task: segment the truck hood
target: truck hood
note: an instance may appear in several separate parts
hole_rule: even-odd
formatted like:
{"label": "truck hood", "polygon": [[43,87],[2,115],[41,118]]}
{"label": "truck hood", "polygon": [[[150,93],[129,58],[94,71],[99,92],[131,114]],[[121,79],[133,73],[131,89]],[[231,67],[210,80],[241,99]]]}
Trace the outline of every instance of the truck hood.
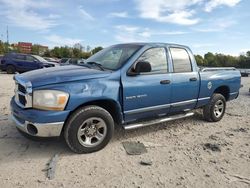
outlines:
{"label": "truck hood", "polygon": [[67,82],[81,80],[87,79],[102,78],[107,76],[110,75],[110,71],[103,71],[95,69],[92,69],[85,67],[73,65],[68,65],[70,66],[61,66],[50,68],[46,68],[32,71],[21,74],[15,75],[15,79],[16,78],[25,82],[31,82],[32,86],[33,87],[37,87],[52,84]]}

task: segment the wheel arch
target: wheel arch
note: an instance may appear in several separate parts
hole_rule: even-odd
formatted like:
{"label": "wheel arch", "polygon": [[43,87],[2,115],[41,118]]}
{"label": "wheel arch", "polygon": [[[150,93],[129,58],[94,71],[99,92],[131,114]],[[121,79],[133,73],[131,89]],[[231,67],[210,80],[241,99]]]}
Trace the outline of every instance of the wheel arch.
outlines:
{"label": "wheel arch", "polygon": [[224,85],[222,86],[217,87],[214,91],[214,93],[218,93],[224,96],[227,102],[229,100],[230,94],[230,88],[228,86]]}
{"label": "wheel arch", "polygon": [[122,111],[120,104],[114,100],[110,99],[101,99],[97,100],[89,101],[80,105],[70,112],[65,122],[67,121],[71,114],[78,110],[80,108],[91,105],[95,105],[105,109],[106,110],[110,113],[115,123],[119,125],[123,122],[123,118]]}

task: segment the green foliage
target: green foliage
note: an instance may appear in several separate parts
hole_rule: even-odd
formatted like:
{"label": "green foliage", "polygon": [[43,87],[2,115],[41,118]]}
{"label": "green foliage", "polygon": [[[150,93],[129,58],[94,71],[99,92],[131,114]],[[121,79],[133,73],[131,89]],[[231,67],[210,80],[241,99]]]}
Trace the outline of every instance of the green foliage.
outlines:
{"label": "green foliage", "polygon": [[195,55],[196,63],[201,66],[206,66],[206,62],[202,56],[200,55]]}
{"label": "green foliage", "polygon": [[50,50],[48,50],[44,52],[44,57],[51,57],[51,53]]}
{"label": "green foliage", "polygon": [[0,40],[0,54],[4,54],[8,52],[9,44],[5,42],[5,43]]}
{"label": "green foliage", "polygon": [[84,59],[86,59],[90,57],[91,55],[91,53],[89,52],[82,52],[82,56],[80,56]]}
{"label": "green foliage", "polygon": [[92,55],[98,52],[104,48],[100,46],[98,47],[96,47],[91,51]]}
{"label": "green foliage", "polygon": [[206,53],[203,57],[199,55],[195,55],[195,57],[196,61],[199,66],[212,67],[229,67],[246,68],[250,68],[250,52],[249,50],[246,54],[238,56],[239,57],[227,55],[221,54],[214,54],[210,52]]}
{"label": "green foliage", "polygon": [[77,48],[73,48],[72,53],[73,51],[73,57],[76,58],[81,58],[81,50]]}
{"label": "green foliage", "polygon": [[35,55],[39,55],[39,45],[35,45],[37,44],[33,45],[32,45],[31,49],[31,53]]}
{"label": "green foliage", "polygon": [[77,48],[71,48],[67,46],[63,46],[65,47],[55,47],[51,50],[45,52],[44,56],[49,57],[66,58],[83,58],[85,59],[91,56],[91,52],[84,52]]}

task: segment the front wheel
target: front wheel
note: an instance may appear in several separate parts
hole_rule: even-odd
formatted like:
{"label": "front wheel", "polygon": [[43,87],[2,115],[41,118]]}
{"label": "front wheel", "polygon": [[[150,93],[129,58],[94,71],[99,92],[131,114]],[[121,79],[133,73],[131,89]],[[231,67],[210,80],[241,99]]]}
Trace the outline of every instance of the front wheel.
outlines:
{"label": "front wheel", "polygon": [[79,109],[71,115],[66,123],[64,130],[64,137],[67,144],[72,151],[79,154],[84,153],[89,153],[97,151],[103,149],[108,143],[112,137],[114,130],[114,122],[112,117],[109,112],[102,108],[98,106],[87,106]]}
{"label": "front wheel", "polygon": [[224,115],[226,107],[226,101],[224,96],[220,94],[216,93],[212,96],[212,97],[210,101],[203,109],[203,114],[204,118],[206,121],[215,122],[220,121]]}

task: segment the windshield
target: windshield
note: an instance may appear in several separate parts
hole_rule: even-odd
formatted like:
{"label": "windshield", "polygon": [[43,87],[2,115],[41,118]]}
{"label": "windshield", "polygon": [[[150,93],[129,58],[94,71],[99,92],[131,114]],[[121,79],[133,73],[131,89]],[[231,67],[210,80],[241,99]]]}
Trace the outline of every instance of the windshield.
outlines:
{"label": "windshield", "polygon": [[97,63],[105,69],[116,70],[120,68],[130,57],[142,47],[141,45],[131,44],[120,44],[122,45],[117,45],[105,48],[92,56],[85,61],[85,63],[93,63],[93,62]]}
{"label": "windshield", "polygon": [[47,62],[43,57],[35,55],[32,56],[41,62]]}

